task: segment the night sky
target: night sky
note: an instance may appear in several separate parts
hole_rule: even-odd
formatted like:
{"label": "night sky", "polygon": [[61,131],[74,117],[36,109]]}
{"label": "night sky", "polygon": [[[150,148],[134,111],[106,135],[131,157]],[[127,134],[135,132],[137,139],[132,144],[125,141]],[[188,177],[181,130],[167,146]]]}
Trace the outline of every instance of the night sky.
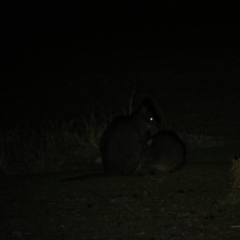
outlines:
{"label": "night sky", "polygon": [[[200,51],[215,48],[221,49],[226,47],[237,48],[239,44],[239,4],[229,1],[191,1],[165,0],[152,2],[148,1],[106,1],[44,1],[6,1],[2,3],[0,8],[2,20],[1,29],[1,72],[1,111],[5,112],[6,120],[25,118],[33,114],[37,119],[45,114],[49,116],[55,111],[57,112],[53,117],[60,115],[67,115],[71,118],[80,116],[73,113],[76,108],[72,105],[89,97],[88,102],[102,101],[94,98],[97,94],[90,88],[95,85],[93,79],[98,75],[98,81],[107,81],[109,74],[120,73],[126,71],[130,74],[137,72],[136,66],[132,64],[134,57],[140,54],[143,61],[150,52],[159,52],[163,55],[169,52],[191,52],[196,50]],[[77,94],[76,88],[84,89],[83,94]],[[87,93],[88,89],[92,94]]]}
{"label": "night sky", "polygon": [[[160,33],[169,34],[175,34],[182,31],[182,38],[190,37],[194,39],[194,34],[204,35],[204,37],[212,33],[213,37],[225,37],[221,42],[227,41],[226,40],[226,33],[234,35],[237,30],[239,17],[238,5],[228,1],[191,1],[165,0],[152,2],[146,1],[109,1],[58,1],[58,3],[51,1],[5,1],[1,10],[3,18],[2,31],[2,38],[6,45],[5,50],[27,47],[38,44],[45,44],[46,45],[67,43],[72,42],[74,38],[85,43],[92,39],[91,44],[101,43],[112,36],[130,41],[129,37],[134,38],[141,31],[149,35],[149,39],[143,39],[148,41],[152,37],[157,37]],[[109,41],[110,45],[115,43]]]}

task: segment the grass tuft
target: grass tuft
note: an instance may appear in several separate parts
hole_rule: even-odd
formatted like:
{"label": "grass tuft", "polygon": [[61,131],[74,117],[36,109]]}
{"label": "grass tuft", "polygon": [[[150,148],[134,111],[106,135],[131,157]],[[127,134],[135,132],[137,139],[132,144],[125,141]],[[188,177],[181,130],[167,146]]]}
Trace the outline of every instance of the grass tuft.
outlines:
{"label": "grass tuft", "polygon": [[49,120],[40,122],[31,127],[25,126],[17,126],[11,129],[4,128],[0,129],[0,175],[19,175],[47,173],[66,172],[80,170],[85,170],[95,159],[99,155],[99,151],[98,147],[100,138],[106,126],[111,119],[111,113],[108,118],[103,114],[97,115],[96,106],[89,116],[84,116],[82,120],[76,119],[67,122],[51,121]]}
{"label": "grass tuft", "polygon": [[94,109],[89,117],[84,116],[82,121],[81,122],[80,126],[81,132],[77,133],[76,131],[75,135],[80,147],[86,148],[85,149],[85,154],[87,154],[83,157],[88,157],[92,155],[93,151],[94,153],[98,152],[99,148],[99,141],[107,125],[112,120],[112,116],[110,113],[109,117],[106,117],[103,113],[101,117],[97,117],[96,115],[95,107]]}

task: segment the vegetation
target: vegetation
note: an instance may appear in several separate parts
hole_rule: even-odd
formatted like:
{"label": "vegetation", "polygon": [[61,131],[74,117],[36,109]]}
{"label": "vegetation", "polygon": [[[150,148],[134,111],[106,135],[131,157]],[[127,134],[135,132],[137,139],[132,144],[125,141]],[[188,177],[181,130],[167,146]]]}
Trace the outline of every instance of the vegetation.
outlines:
{"label": "vegetation", "polygon": [[73,171],[87,163],[86,159],[95,158],[98,154],[98,141],[105,127],[106,122],[98,123],[94,116],[93,112],[89,119],[85,117],[81,120],[73,120],[69,122],[43,122],[30,129],[28,126],[17,126],[13,129],[1,129],[0,142],[1,149],[0,162],[0,170],[2,175],[11,174],[32,174],[69,171]]}

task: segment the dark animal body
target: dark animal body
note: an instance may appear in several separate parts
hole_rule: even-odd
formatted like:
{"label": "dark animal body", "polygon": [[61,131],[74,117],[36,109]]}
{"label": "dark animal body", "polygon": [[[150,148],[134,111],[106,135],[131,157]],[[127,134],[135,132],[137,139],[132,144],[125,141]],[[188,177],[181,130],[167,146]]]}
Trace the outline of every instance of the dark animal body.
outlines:
{"label": "dark animal body", "polygon": [[147,141],[156,134],[159,121],[159,119],[155,111],[152,101],[147,99],[142,102],[138,109],[130,116],[122,116],[114,120],[107,127],[100,139],[99,147],[104,171],[102,172],[95,172],[80,176],[64,179],[63,182],[79,180],[83,181],[92,178],[96,178],[105,176],[109,176],[118,175],[127,176],[132,174],[136,172],[141,169],[142,155],[147,144]]}
{"label": "dark animal body", "polygon": [[117,175],[127,176],[136,172],[140,169],[141,165],[142,155],[147,142],[151,136],[157,132],[157,123],[158,119],[155,112],[154,108],[150,100],[145,100],[140,106],[134,114],[130,116],[123,116],[115,120],[107,127],[100,140],[100,151],[105,174],[108,176]]}
{"label": "dark animal body", "polygon": [[150,100],[145,100],[140,106],[131,116],[121,116],[108,125],[101,138],[99,146],[104,171],[91,173],[84,175],[63,180],[64,181],[84,180],[98,177],[119,175],[126,176],[136,173],[141,169],[142,165],[161,171],[168,172],[172,172],[184,166],[186,154],[186,148],[184,142],[179,138],[177,134],[171,131],[164,131],[158,132],[158,128],[159,120],[154,108]]}
{"label": "dark animal body", "polygon": [[169,131],[163,131],[155,135],[151,141],[150,146],[148,146],[145,150],[143,154],[143,160],[144,164],[151,166],[151,167],[160,171],[168,172],[172,172],[182,167],[185,163],[186,149],[184,142],[178,137],[176,133]]}

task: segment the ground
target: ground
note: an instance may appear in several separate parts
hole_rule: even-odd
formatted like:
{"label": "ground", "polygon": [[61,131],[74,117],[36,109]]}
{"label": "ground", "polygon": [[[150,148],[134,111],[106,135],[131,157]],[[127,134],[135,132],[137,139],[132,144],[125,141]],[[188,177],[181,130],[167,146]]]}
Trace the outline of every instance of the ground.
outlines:
{"label": "ground", "polygon": [[[239,239],[239,208],[229,203],[228,198],[231,190],[229,179],[230,164],[223,163],[219,164],[216,158],[216,163],[210,162],[195,164],[187,164],[185,168],[180,171],[170,175],[159,175],[143,176],[90,179],[84,182],[60,182],[67,176],[63,174],[10,179],[1,182],[1,191],[5,193],[1,198],[1,215],[3,219],[1,229],[1,239]],[[218,154],[197,153],[202,156],[215,158]],[[189,156],[194,157],[194,153]]]}

